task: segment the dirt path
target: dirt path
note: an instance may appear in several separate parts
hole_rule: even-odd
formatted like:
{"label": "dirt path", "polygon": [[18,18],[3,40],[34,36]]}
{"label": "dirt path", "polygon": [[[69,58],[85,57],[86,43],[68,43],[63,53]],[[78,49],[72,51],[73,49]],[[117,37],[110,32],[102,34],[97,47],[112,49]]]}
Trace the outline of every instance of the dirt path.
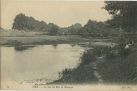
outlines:
{"label": "dirt path", "polygon": [[98,64],[102,62],[103,62],[103,60],[104,56],[100,57],[99,56],[95,62],[91,62],[93,63],[91,64],[94,71],[94,75],[98,80],[101,84],[103,81],[102,76],[99,74],[98,69]]}

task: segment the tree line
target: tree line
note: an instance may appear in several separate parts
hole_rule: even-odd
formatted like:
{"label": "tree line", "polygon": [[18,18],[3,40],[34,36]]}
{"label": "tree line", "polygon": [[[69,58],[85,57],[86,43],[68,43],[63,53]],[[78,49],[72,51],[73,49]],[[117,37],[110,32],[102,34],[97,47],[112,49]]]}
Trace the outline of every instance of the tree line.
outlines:
{"label": "tree line", "polygon": [[116,31],[107,24],[107,22],[99,22],[91,20],[88,20],[87,25],[86,23],[83,27],[80,23],[77,23],[67,27],[60,27],[57,25],[53,23],[51,23],[47,24],[47,23],[43,21],[39,21],[35,19],[32,17],[27,16],[24,14],[21,13],[19,14],[15,17],[14,22],[12,27],[13,31],[15,29],[22,31],[20,30],[29,31],[34,31],[45,32],[50,35],[56,35],[61,34],[70,35],[68,34],[73,35],[89,36],[96,37],[104,37],[116,35],[116,33],[119,31]]}

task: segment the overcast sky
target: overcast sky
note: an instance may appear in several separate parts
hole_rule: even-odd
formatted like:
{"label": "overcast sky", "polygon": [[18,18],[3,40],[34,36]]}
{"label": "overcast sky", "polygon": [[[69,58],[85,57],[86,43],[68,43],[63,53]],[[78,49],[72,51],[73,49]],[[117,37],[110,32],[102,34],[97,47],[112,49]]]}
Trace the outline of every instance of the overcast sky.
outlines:
{"label": "overcast sky", "polygon": [[24,13],[27,16],[31,16],[38,20],[42,20],[48,23],[51,22],[56,24],[62,27],[70,26],[71,25],[75,23],[81,23],[82,25],[86,24],[89,19],[94,20],[100,21],[104,21],[110,18],[110,17],[107,12],[107,11],[101,8],[104,7],[104,2],[102,1],[92,1],[88,2],[68,1],[53,1],[35,0],[2,0],[2,14],[1,18],[2,20],[1,22],[2,28],[11,29],[13,21],[16,15],[20,13]]}

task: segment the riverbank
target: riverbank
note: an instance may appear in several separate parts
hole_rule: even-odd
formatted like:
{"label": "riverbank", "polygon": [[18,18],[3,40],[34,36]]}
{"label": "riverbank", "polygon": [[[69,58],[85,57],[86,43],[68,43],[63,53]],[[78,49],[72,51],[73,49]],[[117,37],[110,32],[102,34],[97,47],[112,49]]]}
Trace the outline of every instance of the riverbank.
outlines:
{"label": "riverbank", "polygon": [[104,44],[99,42],[109,42],[111,41],[111,39],[105,38],[104,39],[102,38],[91,38],[93,37],[87,38],[83,37],[79,35],[56,35],[52,36],[48,35],[44,32],[36,32],[30,31],[32,32],[28,31],[30,32],[25,31],[21,30],[23,31],[13,30],[0,30],[0,45],[6,45],[10,46],[14,45],[12,46],[17,45],[37,45],[52,44],[67,44],[65,43],[72,44],[78,44],[82,45],[87,42],[91,43],[92,41],[92,45],[103,45],[107,44],[105,43]]}
{"label": "riverbank", "polygon": [[102,81],[100,74],[98,72],[97,67],[98,63],[102,61],[100,61],[99,60],[99,56],[100,58],[101,56],[103,61],[103,57],[105,55],[101,54],[104,52],[105,54],[105,46],[102,50],[100,47],[95,47],[95,48],[87,50],[88,51],[85,51],[80,59],[81,63],[79,64],[77,68],[70,70],[72,69],[66,69],[59,74],[61,74],[61,78],[57,80],[52,83],[49,84],[63,84],[61,83],[66,84],[94,84],[99,82],[103,82]]}
{"label": "riverbank", "polygon": [[78,36],[53,36],[43,35],[45,36],[40,36],[30,37],[32,36],[28,37],[30,36],[26,37],[13,37],[15,36],[9,37],[10,36],[6,37],[1,37],[0,40],[0,45],[27,45],[25,44],[31,45],[29,44],[33,45],[37,45],[38,43],[38,45],[47,44],[56,44],[67,43],[80,42],[85,41],[89,41],[86,39],[82,38]]}
{"label": "riverbank", "polygon": [[85,45],[88,41],[88,46],[90,42],[91,43],[93,44],[91,45],[106,45],[106,43],[108,43],[107,45],[109,45],[107,46],[112,45],[107,42],[110,42],[110,40],[108,39],[99,39],[95,38],[97,39],[93,38],[84,38],[80,36],[76,35],[60,35],[56,36],[42,35],[44,36],[39,36],[31,37],[33,36],[23,37],[16,37],[12,36],[0,37],[0,45],[6,45],[10,46],[15,45],[37,45],[52,44],[76,44]]}
{"label": "riverbank", "polygon": [[72,69],[65,69],[65,70],[61,72],[61,78],[49,84],[86,84],[88,83],[93,84],[97,83],[110,84],[136,84],[137,82],[137,68],[136,70],[137,64],[137,60],[136,62],[137,56],[137,47],[136,43],[133,47],[128,50],[122,51],[124,53],[120,53],[120,49],[116,46],[112,48],[110,47],[96,47],[92,49],[87,50],[83,55],[80,60],[81,60],[81,62],[77,68],[70,70]]}

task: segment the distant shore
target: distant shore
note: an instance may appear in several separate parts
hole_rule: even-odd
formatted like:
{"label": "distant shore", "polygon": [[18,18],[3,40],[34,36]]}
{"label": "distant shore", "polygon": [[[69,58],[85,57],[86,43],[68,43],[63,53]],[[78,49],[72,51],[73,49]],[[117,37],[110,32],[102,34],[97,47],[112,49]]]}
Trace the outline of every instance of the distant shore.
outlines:
{"label": "distant shore", "polygon": [[[90,37],[90,38],[83,37],[79,35],[55,35],[53,36],[45,34],[45,32],[36,32],[30,31],[32,32],[13,30],[0,30],[0,45],[6,45],[10,46],[14,45],[12,46],[17,45],[37,45],[52,44],[62,44],[66,43],[71,44],[79,44],[87,42],[91,43],[92,42],[111,42],[113,41],[109,38],[94,38]],[[106,44],[97,43],[94,45],[104,45]]]}
{"label": "distant shore", "polygon": [[8,36],[4,37],[0,37],[0,45],[3,46],[15,46],[30,45],[39,45],[54,44],[78,44],[82,46],[84,45],[91,46],[111,46],[115,43],[110,42],[112,41],[108,39],[96,39],[88,38],[84,38],[80,36],[74,35],[66,35],[56,36],[42,35],[44,36],[26,37],[17,37],[11,36],[13,37]]}

